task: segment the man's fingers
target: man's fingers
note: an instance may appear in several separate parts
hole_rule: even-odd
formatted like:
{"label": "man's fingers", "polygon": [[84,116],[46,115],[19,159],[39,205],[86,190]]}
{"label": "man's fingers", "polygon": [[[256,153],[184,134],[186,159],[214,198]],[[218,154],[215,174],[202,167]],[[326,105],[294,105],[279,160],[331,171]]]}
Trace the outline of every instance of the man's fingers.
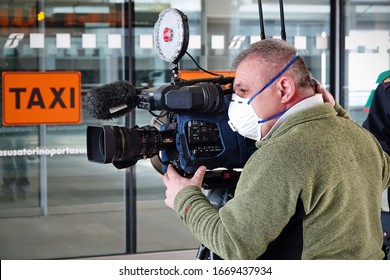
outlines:
{"label": "man's fingers", "polygon": [[192,181],[194,181],[198,184],[196,185],[201,185],[201,184],[203,180],[203,178],[206,172],[206,167],[204,166],[200,166],[202,167],[199,167],[195,173],[192,178]]}

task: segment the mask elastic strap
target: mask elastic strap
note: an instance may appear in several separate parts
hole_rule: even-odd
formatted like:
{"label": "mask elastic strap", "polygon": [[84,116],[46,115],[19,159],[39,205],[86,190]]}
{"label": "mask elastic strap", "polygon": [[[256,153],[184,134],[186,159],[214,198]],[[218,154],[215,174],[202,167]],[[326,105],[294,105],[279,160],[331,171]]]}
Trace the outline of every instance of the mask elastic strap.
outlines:
{"label": "mask elastic strap", "polygon": [[279,78],[295,61],[299,56],[299,54],[295,54],[294,56],[280,72],[264,86],[261,90],[256,93],[248,100],[247,104],[249,105],[253,100],[256,96],[257,96],[263,91],[267,88]]}
{"label": "mask elastic strap", "polygon": [[258,121],[259,124],[264,123],[273,119],[277,118],[282,115],[289,110],[287,109],[269,118]]}

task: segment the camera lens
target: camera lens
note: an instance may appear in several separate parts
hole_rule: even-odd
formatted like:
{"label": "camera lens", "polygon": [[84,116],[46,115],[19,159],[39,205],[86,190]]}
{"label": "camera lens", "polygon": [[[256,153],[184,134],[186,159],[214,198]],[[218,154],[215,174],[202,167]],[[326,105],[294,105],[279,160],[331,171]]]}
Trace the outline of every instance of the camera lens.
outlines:
{"label": "camera lens", "polygon": [[158,154],[161,149],[173,149],[175,136],[174,130],[159,131],[154,127],[150,126],[140,127],[137,126],[130,129],[124,127],[112,126],[93,127],[89,126],[87,129],[87,155],[89,161],[101,163],[118,163],[122,168],[130,166],[136,163],[138,159],[146,158],[150,158]]}

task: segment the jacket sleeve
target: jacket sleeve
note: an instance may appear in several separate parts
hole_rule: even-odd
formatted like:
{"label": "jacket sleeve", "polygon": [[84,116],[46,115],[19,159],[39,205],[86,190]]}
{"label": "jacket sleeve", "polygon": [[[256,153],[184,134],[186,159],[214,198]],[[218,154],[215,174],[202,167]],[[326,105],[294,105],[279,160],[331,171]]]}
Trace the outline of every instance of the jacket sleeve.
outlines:
{"label": "jacket sleeve", "polygon": [[[276,239],[295,212],[298,192],[293,194],[286,191],[286,187],[275,174],[281,174],[285,171],[277,169],[283,166],[280,162],[259,166],[259,161],[248,160],[252,163],[246,165],[236,189],[234,198],[228,201],[226,205],[218,210],[213,208],[208,200],[196,186],[189,186],[179,192],[175,199],[175,209],[186,225],[196,238],[209,249],[224,259],[255,259],[262,255],[267,250],[269,243]],[[273,168],[275,173],[271,173]]]}

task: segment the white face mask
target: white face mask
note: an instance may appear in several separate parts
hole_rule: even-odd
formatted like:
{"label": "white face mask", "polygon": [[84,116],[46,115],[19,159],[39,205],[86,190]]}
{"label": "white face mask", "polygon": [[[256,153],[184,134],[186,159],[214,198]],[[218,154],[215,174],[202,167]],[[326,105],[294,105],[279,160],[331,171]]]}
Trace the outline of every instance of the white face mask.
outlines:
{"label": "white face mask", "polygon": [[237,132],[241,135],[250,139],[255,140],[261,140],[261,127],[263,123],[259,123],[261,120],[256,114],[251,104],[248,104],[249,99],[242,98],[234,93],[231,100],[229,105],[228,112],[229,119],[228,123],[233,131]]}
{"label": "white face mask", "polygon": [[261,128],[264,123],[279,117],[283,115],[288,109],[285,110],[271,117],[267,118],[263,120],[258,117],[253,108],[251,104],[254,98],[258,96],[262,92],[275,82],[295,61],[300,55],[296,54],[294,56],[281,71],[268,82],[263,88],[254,94],[249,99],[242,98],[235,94],[233,94],[229,107],[228,112],[229,119],[228,123],[233,131],[237,132],[243,136],[257,141],[261,139]]}

